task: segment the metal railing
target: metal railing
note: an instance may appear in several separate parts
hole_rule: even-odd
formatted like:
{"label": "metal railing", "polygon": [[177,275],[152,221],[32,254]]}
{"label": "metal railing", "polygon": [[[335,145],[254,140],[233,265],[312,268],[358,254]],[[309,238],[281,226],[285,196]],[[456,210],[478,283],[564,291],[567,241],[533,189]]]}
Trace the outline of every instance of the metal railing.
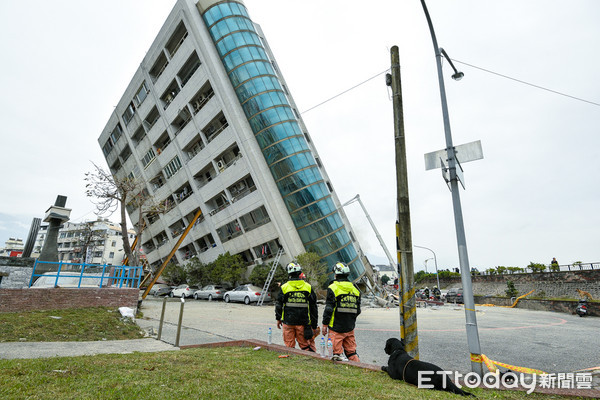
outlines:
{"label": "metal railing", "polygon": [[[138,288],[140,284],[143,271],[142,266],[113,266],[105,264],[96,264],[74,263],[54,262],[40,261],[36,260],[32,273],[28,287],[36,286],[41,287],[47,286],[54,287],[75,287],[80,288],[82,285],[88,287],[92,286],[101,288],[106,287],[116,287],[121,288],[125,287]],[[36,274],[36,270],[44,269],[44,272]]]}

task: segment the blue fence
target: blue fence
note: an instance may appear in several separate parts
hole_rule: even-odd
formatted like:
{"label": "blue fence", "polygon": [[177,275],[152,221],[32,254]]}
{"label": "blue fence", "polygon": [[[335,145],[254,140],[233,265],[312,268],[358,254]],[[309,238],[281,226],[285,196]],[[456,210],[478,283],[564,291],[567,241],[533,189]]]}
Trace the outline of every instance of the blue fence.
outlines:
{"label": "blue fence", "polygon": [[142,276],[143,270],[142,266],[115,266],[104,264],[94,264],[72,263],[36,261],[33,268],[31,279],[30,278],[29,287],[75,287],[79,288],[83,286],[88,287],[139,288]]}

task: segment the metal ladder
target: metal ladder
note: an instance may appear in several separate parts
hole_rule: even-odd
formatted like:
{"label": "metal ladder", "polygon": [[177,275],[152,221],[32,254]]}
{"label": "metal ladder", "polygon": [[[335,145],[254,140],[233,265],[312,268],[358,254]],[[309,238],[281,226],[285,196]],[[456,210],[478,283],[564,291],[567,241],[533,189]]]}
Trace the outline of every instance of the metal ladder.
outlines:
{"label": "metal ladder", "polygon": [[276,257],[272,264],[272,266],[268,274],[259,299],[256,304],[258,306],[262,306],[267,293],[267,291],[271,283],[277,268],[279,264],[279,261],[284,252],[283,247],[280,247],[276,255]]}

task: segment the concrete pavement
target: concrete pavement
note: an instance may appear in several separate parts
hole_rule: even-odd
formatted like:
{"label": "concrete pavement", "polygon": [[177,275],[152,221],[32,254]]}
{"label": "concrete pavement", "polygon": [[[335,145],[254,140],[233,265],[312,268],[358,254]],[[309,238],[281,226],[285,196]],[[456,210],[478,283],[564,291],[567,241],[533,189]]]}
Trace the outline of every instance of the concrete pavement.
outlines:
{"label": "concrete pavement", "polygon": [[103,354],[126,354],[136,352],[151,352],[179,350],[178,348],[170,344],[150,338],[145,339],[127,340],[93,341],[71,342],[0,342],[0,359],[21,359],[77,356]]}

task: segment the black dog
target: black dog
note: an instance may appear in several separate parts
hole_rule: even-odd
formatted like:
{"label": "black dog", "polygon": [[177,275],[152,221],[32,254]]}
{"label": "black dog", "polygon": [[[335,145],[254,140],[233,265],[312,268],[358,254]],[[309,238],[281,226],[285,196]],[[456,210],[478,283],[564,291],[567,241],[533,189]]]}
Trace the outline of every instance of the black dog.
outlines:
{"label": "black dog", "polygon": [[432,385],[435,390],[447,391],[453,393],[465,396],[474,396],[473,394],[466,392],[459,388],[446,376],[436,373],[438,371],[444,371],[439,367],[430,363],[414,359],[405,351],[403,342],[395,338],[391,338],[386,341],[385,352],[389,355],[388,366],[382,366],[382,370],[386,372],[393,379],[403,380],[408,383],[418,386],[419,371],[427,371],[423,376],[425,384]]}

